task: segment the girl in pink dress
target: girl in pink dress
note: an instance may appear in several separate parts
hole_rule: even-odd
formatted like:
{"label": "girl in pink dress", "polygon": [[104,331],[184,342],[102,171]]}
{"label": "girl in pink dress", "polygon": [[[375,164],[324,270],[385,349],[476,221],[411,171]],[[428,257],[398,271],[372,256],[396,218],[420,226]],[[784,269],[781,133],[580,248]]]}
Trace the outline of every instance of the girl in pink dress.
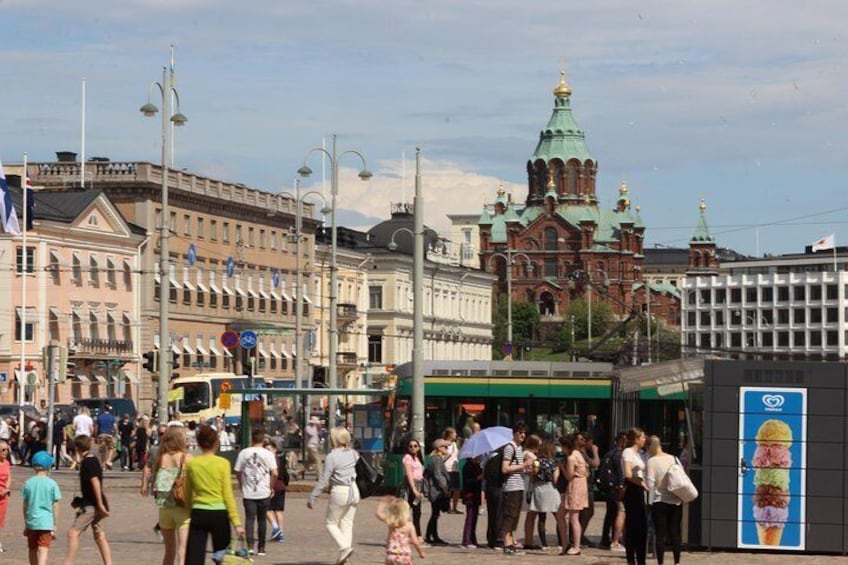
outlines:
{"label": "girl in pink dress", "polygon": [[[9,497],[9,490],[11,486],[11,479],[9,455],[9,444],[5,441],[0,439],[0,531],[5,527],[5,520]],[[0,552],[4,551],[1,544],[0,546]]]}
{"label": "girl in pink dress", "polygon": [[[566,476],[568,480],[567,491],[563,494],[562,507],[564,514],[564,521],[571,526],[572,546],[562,553],[568,555],[579,555],[582,531],[579,519],[580,511],[588,507],[589,502],[588,489],[588,469],[585,459],[582,454],[582,446],[575,443],[577,440],[572,439],[572,449],[566,460]],[[563,537],[563,545],[567,539]]]}
{"label": "girl in pink dress", "polygon": [[391,496],[385,496],[376,509],[376,516],[388,525],[389,531],[386,543],[386,552],[385,565],[412,565],[412,546],[414,546],[422,560],[424,555],[420,541],[410,520],[410,506],[405,500]]}

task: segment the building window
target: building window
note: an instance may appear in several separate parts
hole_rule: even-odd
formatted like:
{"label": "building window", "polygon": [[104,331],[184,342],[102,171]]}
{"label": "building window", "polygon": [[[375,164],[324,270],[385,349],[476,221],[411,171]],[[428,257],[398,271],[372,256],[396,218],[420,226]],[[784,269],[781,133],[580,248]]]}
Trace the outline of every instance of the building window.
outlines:
{"label": "building window", "polygon": [[793,291],[795,301],[804,301],[806,293],[805,292],[805,287],[803,286],[798,286],[794,287],[794,293]]}
{"label": "building window", "polygon": [[199,307],[203,307],[205,304],[205,294],[203,290],[199,287],[198,286],[196,293],[196,305]]}
{"label": "building window", "polygon": [[[27,274],[32,274],[35,270],[34,262],[35,258],[35,247],[26,246],[26,270]],[[22,274],[24,270],[24,261],[23,248],[19,246],[16,249],[16,273]]]}
{"label": "building window", "polygon": [[794,324],[804,324],[806,320],[805,311],[803,308],[795,308],[794,311]]}
{"label": "building window", "polygon": [[184,235],[189,236],[191,235],[191,217],[188,215],[184,215]]}
{"label": "building window", "polygon": [[773,341],[773,333],[768,331],[762,334],[762,346],[765,347],[772,347],[774,342]]}
{"label": "building window", "polygon": [[716,289],[715,292],[715,304],[720,305],[724,304],[726,300],[726,290],[724,289]]}
{"label": "building window", "polygon": [[810,346],[814,346],[819,347],[822,345],[822,337],[820,331],[810,331]]}
{"label": "building window", "polygon": [[242,230],[242,226],[238,223],[235,228],[235,237],[236,243],[242,242],[243,244]]}
{"label": "building window", "polygon": [[252,227],[248,227],[248,239],[247,243],[249,247],[254,247],[255,243],[255,229]]}
{"label": "building window", "polygon": [[820,308],[812,308],[810,311],[810,323],[816,324],[821,323],[822,319],[822,314]]}
{"label": "building window", "polygon": [[[34,327],[33,318],[36,312],[32,311],[27,311],[27,320],[24,326],[25,341],[30,343],[33,339],[33,331]],[[21,341],[21,313],[19,307],[16,312],[15,323],[15,340],[19,342]]]}
{"label": "building window", "polygon": [[742,343],[742,334],[739,332],[734,332],[732,333],[731,334],[731,347],[735,347],[736,348],[741,347]]}
{"label": "building window", "polygon": [[710,312],[708,311],[706,312],[701,312],[700,315],[700,325],[703,327],[709,327],[711,322],[710,317]]}
{"label": "building window", "polygon": [[724,325],[724,312],[720,310],[716,310],[714,314],[715,314],[715,322],[716,326],[720,326],[719,327]]}
{"label": "building window", "polygon": [[99,270],[98,259],[95,254],[90,254],[89,259],[90,262],[89,267],[89,283],[94,286],[99,286]]}
{"label": "building window", "polygon": [[778,301],[781,302],[785,302],[789,300],[789,288],[784,286],[780,286],[782,287],[778,287]]}
{"label": "building window", "polygon": [[382,335],[376,334],[368,334],[368,363],[382,363]]}
{"label": "building window", "polygon": [[370,286],[369,289],[369,309],[376,310],[380,310],[383,308],[382,301],[382,287],[378,286]]}
{"label": "building window", "polygon": [[544,276],[551,278],[557,278],[557,263],[555,258],[546,258],[544,261]]}
{"label": "building window", "polygon": [[789,332],[785,331],[780,331],[782,332],[778,332],[778,347],[789,347]]}
{"label": "building window", "polygon": [[838,322],[838,309],[834,307],[829,307],[831,308],[827,308],[827,317],[826,321],[829,323],[834,323]]}
{"label": "building window", "polygon": [[270,250],[273,251],[276,249],[276,231],[272,230],[270,232],[269,244],[270,242]]}
{"label": "building window", "polygon": [[779,310],[778,311],[778,324],[788,324],[789,322],[789,310],[787,309],[781,309]]}
{"label": "building window", "polygon": [[838,285],[827,285],[826,296],[827,300],[838,300]]}
{"label": "building window", "polygon": [[822,290],[820,285],[815,285],[810,287],[810,301],[817,302],[821,301],[822,295]]}
{"label": "building window", "polygon": [[218,238],[217,231],[217,220],[213,219],[210,219],[210,240],[215,241],[217,241],[217,236]]}
{"label": "building window", "polygon": [[260,249],[265,249],[266,247],[266,230],[264,229],[260,229],[260,233],[259,244]]}
{"label": "building window", "polygon": [[757,288],[746,288],[746,304],[757,304]]}
{"label": "building window", "polygon": [[229,222],[224,221],[226,222],[223,222],[222,237],[222,241],[225,243],[229,243],[230,239],[230,226]]}
{"label": "building window", "polygon": [[839,332],[835,330],[827,330],[827,346],[832,347],[838,347],[839,343],[838,336],[839,338]]}
{"label": "building window", "polygon": [[793,336],[794,342],[794,346],[799,347],[806,347],[806,337],[804,331],[795,331]]}
{"label": "building window", "polygon": [[552,227],[549,227],[544,229],[544,249],[548,251],[555,251],[557,248],[557,233],[556,229]]}
{"label": "building window", "polygon": [[196,236],[199,240],[205,238],[205,223],[204,218],[198,216],[197,221],[197,232]]}
{"label": "building window", "polygon": [[733,304],[737,304],[741,302],[742,296],[741,289],[735,288],[737,289],[731,289],[731,291],[730,302]]}
{"label": "building window", "polygon": [[765,287],[761,289],[761,297],[762,303],[767,304],[772,303],[773,299],[773,287]]}
{"label": "building window", "polygon": [[691,328],[695,326],[696,324],[696,313],[691,311],[687,312],[687,326]]}

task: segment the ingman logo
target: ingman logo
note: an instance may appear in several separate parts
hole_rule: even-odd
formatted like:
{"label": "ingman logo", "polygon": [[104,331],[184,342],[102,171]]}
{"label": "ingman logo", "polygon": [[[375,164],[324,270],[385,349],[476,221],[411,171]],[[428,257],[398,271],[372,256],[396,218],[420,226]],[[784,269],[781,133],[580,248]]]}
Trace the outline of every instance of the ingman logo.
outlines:
{"label": "ingman logo", "polygon": [[767,394],[762,396],[762,401],[765,407],[765,411],[781,411],[782,407],[785,402],[785,396],[778,394]]}

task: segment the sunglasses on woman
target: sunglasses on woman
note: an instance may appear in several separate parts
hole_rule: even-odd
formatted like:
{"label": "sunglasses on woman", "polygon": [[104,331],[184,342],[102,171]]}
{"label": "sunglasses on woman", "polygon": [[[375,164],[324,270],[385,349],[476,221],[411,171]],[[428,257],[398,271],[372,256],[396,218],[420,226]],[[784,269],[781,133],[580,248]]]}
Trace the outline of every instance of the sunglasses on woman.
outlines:
{"label": "sunglasses on woman", "polygon": [[411,449],[413,448],[418,449],[420,446],[416,444],[410,444],[407,446]]}

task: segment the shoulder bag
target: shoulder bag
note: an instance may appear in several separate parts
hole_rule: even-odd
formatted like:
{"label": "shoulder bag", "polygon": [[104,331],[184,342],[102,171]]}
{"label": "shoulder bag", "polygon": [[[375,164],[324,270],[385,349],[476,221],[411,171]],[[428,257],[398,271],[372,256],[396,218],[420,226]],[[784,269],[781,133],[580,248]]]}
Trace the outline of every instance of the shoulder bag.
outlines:
{"label": "shoulder bag", "polygon": [[186,455],[184,452],[181,458],[177,476],[174,481],[171,491],[171,496],[177,506],[184,507],[186,506],[185,493],[185,484],[184,463]]}
{"label": "shoulder bag", "polygon": [[360,498],[366,498],[376,493],[383,481],[383,475],[373,465],[360,455],[357,460],[355,465],[356,477],[355,481],[360,493]]}
{"label": "shoulder bag", "polygon": [[687,474],[682,465],[676,456],[673,462],[666,471],[664,482],[665,489],[683,502],[686,503],[694,501],[699,495],[698,491]]}

